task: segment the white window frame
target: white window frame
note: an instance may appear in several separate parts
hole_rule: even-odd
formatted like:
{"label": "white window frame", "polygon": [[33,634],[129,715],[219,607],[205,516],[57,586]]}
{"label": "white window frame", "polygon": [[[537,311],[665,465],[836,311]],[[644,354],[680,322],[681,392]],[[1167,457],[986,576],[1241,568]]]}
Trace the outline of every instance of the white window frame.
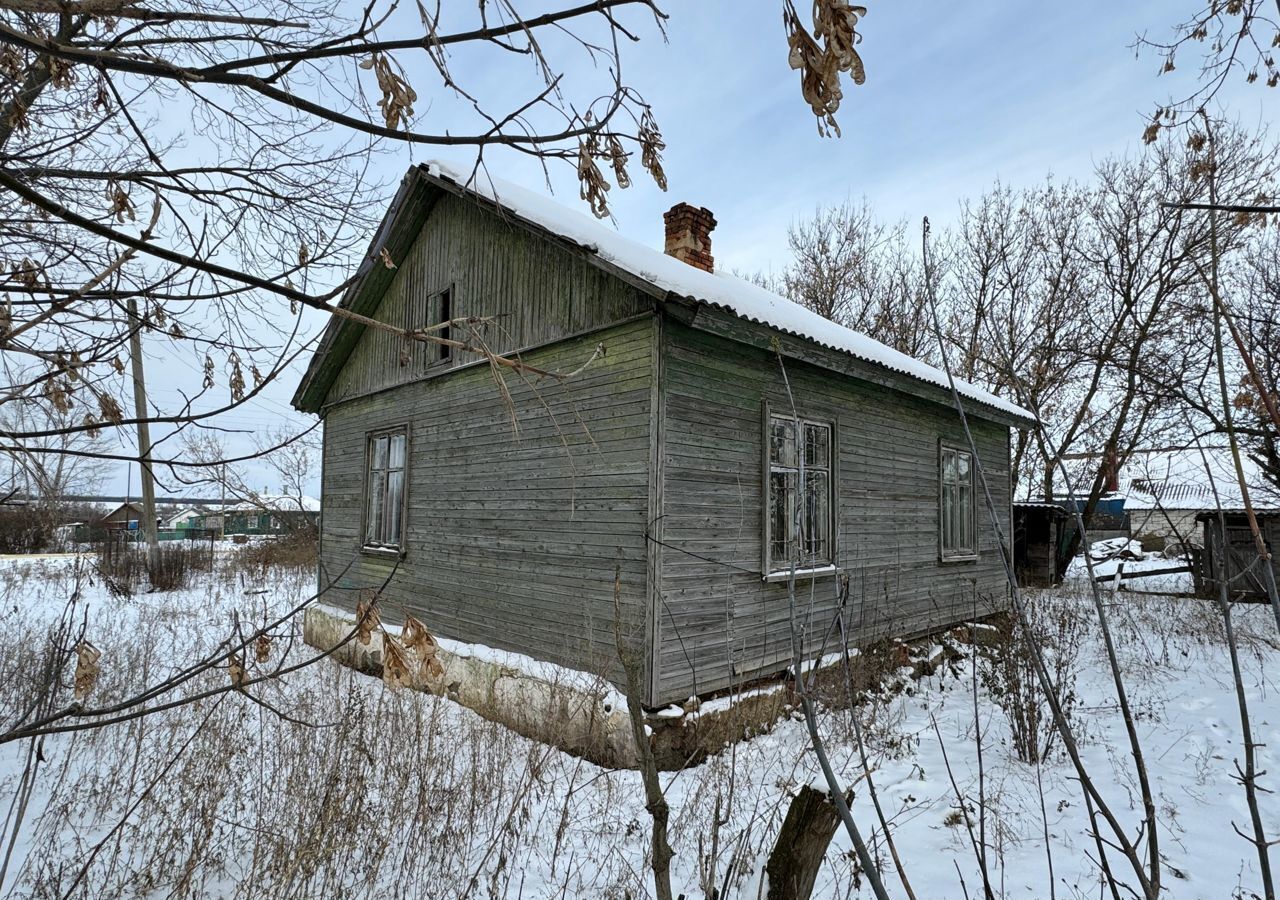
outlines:
{"label": "white window frame", "polygon": [[[400,554],[403,550],[408,507],[409,459],[409,430],[406,424],[369,432],[366,436],[366,446],[361,526],[362,550],[377,554]],[[392,449],[397,438],[403,442],[403,458],[400,467],[392,466]],[[386,464],[380,468],[377,464],[377,443],[382,440],[387,440]],[[395,472],[400,474],[399,497],[392,498],[392,476]],[[375,522],[373,504],[375,496],[380,498]],[[398,527],[394,534],[387,533],[393,521]],[[397,518],[391,519],[392,510],[396,510]]]}
{"label": "white window frame", "polygon": [[[793,576],[807,578],[836,573],[835,550],[837,538],[837,517],[836,425],[834,421],[770,412],[769,403],[764,403],[762,419],[762,512],[763,528],[762,572],[765,582],[786,581]],[[797,560],[775,559],[772,514],[773,474],[778,471],[795,473],[790,514],[793,528],[807,473],[811,471],[824,471],[827,477],[826,532],[826,550],[823,554]],[[796,454],[795,465],[774,462],[772,435],[775,422],[793,423],[796,429]],[[806,464],[803,440],[805,426],[823,428],[827,436],[826,466],[811,466]]]}
{"label": "white window frame", "polygon": [[[978,560],[978,542],[976,505],[976,467],[973,453],[968,449],[939,442],[938,467],[938,537],[939,559],[945,562],[968,562]],[[968,459],[967,479],[949,473],[958,472],[960,459]],[[949,470],[948,463],[954,457],[957,466]]]}

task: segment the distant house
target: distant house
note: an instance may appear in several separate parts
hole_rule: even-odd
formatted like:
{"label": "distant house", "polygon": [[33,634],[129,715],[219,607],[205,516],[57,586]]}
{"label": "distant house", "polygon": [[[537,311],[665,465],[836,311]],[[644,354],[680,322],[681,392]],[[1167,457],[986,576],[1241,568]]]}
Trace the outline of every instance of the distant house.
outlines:
{"label": "distant house", "polygon": [[165,511],[160,517],[160,529],[170,531],[186,531],[200,528],[199,522],[206,513],[206,510],[191,506]]}
{"label": "distant house", "polygon": [[738,278],[714,271],[710,238],[715,221],[710,212],[680,203],[665,216],[666,253],[624,239],[609,227],[514,185],[487,180],[468,188],[466,172],[435,164],[410,170],[341,306],[399,328],[453,321],[442,336],[518,357],[527,369],[515,374],[462,347],[419,343],[334,316],[292,402],[324,422],[320,577],[326,603],[353,606],[363,592],[390,580],[380,608],[388,619],[403,607],[446,637],[505,649],[626,682],[618,646],[642,668],[642,701],[652,707],[776,673],[793,659],[793,620],[805,654],[832,648],[834,615],[842,607],[851,641],[926,633],[1006,604],[1007,585],[995,530],[983,505],[976,464],[981,461],[1005,535],[1009,534],[1010,429],[1032,425],[1031,414],[970,384],[958,383],[978,451],[975,461],[943,373]]}
{"label": "distant house", "polygon": [[[74,540],[78,542],[98,541],[110,536],[135,535],[139,532],[143,520],[142,503],[129,501],[108,508],[106,512],[88,520],[73,523],[71,532]],[[162,520],[157,515],[157,524]]]}
{"label": "distant house", "polygon": [[215,511],[205,511],[195,521],[198,528],[227,535],[281,535],[315,527],[319,519],[320,501],[308,496],[295,497],[286,495],[262,494]]}
{"label": "distant house", "polygon": [[122,531],[134,531],[139,529],[143,516],[141,503],[125,502],[107,512],[95,523],[98,527],[109,532]]}

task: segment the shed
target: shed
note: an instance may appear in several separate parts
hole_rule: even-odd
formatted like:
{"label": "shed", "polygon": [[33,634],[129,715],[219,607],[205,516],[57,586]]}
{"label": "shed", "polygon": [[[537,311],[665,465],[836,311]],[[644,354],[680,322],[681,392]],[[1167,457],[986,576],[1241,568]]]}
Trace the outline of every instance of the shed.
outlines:
{"label": "shed", "polygon": [[[665,252],[625,239],[602,223],[510,183],[436,162],[409,170],[341,306],[380,323],[412,329],[435,325],[451,344],[426,344],[352,318],[332,318],[292,402],[322,418],[324,435],[319,587],[322,603],[347,609],[380,588],[384,617],[406,609],[444,637],[515,652],[627,684],[627,668],[638,674],[641,701],[651,708],[770,676],[790,665],[796,640],[805,654],[829,650],[837,613],[853,642],[926,633],[1007,606],[1008,592],[998,539],[977,484],[977,463],[985,472],[1003,532],[1009,530],[1010,429],[1033,425],[1030,413],[973,385],[958,382],[975,444],[968,442],[944,373],[714,267],[711,212],[680,203],[664,216]],[[494,361],[491,353],[519,359],[520,371]]]}
{"label": "shed", "polygon": [[1064,558],[1071,535],[1068,511],[1059,504],[1044,502],[1022,501],[1013,503],[1013,536],[1015,569],[1020,586],[1050,587],[1058,585],[1062,580],[1064,572],[1060,561]]}
{"label": "shed", "polygon": [[[1229,597],[1233,599],[1268,600],[1264,562],[1260,559],[1246,512],[1242,507],[1221,510],[1206,510],[1197,514],[1196,521],[1202,526],[1203,552],[1201,556],[1200,575],[1203,592],[1217,597],[1220,584],[1226,582]],[[1280,508],[1253,508],[1269,555],[1280,545]],[[1280,583],[1280,564],[1272,554],[1270,562],[1273,577]]]}
{"label": "shed", "polygon": [[[1232,455],[1225,445],[1181,445],[1134,451],[1121,469],[1122,487],[1126,494],[1126,508],[1130,513],[1132,535],[1152,549],[1158,549],[1161,541],[1168,550],[1200,547],[1202,529],[1198,514],[1221,505],[1225,508],[1242,508],[1243,500]],[[1247,453],[1241,453],[1240,460],[1252,499],[1278,501],[1276,486],[1267,483],[1260,469]]]}

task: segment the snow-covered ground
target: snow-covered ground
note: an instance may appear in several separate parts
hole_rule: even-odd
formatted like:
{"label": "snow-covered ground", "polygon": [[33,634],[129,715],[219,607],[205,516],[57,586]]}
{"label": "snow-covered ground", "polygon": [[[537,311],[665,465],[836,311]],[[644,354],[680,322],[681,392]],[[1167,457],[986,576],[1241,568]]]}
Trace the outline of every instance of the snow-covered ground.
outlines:
{"label": "snow-covered ground", "polygon": [[[650,897],[649,822],[637,773],[608,771],[520,737],[444,699],[390,688],[325,661],[253,692],[262,704],[235,693],[107,728],[48,737],[1,893],[21,897]],[[966,660],[862,706],[877,786],[911,885],[920,899],[981,896],[981,877],[948,772],[948,764],[976,828],[984,827],[995,894],[1015,898],[1099,897],[1097,855],[1079,785],[1059,749],[1039,769],[1017,761],[990,660]],[[1213,606],[1199,601],[1119,593],[1105,597],[1156,796],[1166,896],[1173,898],[1249,897],[1261,893],[1256,852],[1233,828],[1248,830],[1249,818],[1235,769],[1242,750],[1236,699],[1220,620]],[[0,684],[6,721],[30,694],[44,638],[77,587],[90,638],[102,652],[101,677],[90,702],[103,703],[165,677],[229,634],[235,620],[253,624],[307,596],[311,580],[304,574],[261,576],[224,570],[176,593],[114,597],[82,562],[0,560]],[[802,721],[792,719],[702,765],[661,777],[671,808],[675,890],[700,899],[714,882],[727,898],[753,898],[792,791],[819,778]],[[1091,604],[1076,585],[1033,597],[1060,652],[1085,763],[1132,837],[1141,824],[1141,802]],[[1280,644],[1269,608],[1248,605],[1234,610],[1264,788],[1280,788]],[[870,897],[843,833],[838,832],[819,877],[815,897]],[[831,710],[820,717],[834,765],[847,783],[862,773],[847,711]],[[0,744],[0,809],[10,827],[29,742]],[[882,861],[890,896],[904,896],[862,781],[852,808]],[[275,638],[268,663],[309,653],[296,639],[300,623]],[[1272,837],[1280,836],[1280,799],[1264,793],[1262,815]],[[199,678],[189,691],[226,683],[225,669]],[[1110,864],[1124,878],[1126,863],[1112,852]],[[980,733],[984,778],[977,773]]]}

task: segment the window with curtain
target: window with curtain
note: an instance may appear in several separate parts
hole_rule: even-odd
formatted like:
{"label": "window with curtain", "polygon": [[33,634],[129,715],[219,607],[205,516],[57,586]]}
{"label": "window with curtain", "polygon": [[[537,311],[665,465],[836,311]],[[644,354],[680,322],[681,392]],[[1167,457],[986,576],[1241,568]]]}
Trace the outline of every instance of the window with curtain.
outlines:
{"label": "window with curtain", "polygon": [[791,569],[812,569],[830,565],[833,561],[832,544],[832,430],[830,424],[771,414],[769,418],[767,447],[768,473],[765,540],[767,549],[766,575]]}
{"label": "window with curtain", "polygon": [[365,547],[378,549],[399,549],[402,543],[407,455],[407,435],[405,427],[371,434],[368,439],[366,481]]}
{"label": "window with curtain", "polygon": [[967,451],[943,446],[940,453],[940,546],[942,559],[972,558],[977,556],[974,480],[974,470],[972,454]]}

